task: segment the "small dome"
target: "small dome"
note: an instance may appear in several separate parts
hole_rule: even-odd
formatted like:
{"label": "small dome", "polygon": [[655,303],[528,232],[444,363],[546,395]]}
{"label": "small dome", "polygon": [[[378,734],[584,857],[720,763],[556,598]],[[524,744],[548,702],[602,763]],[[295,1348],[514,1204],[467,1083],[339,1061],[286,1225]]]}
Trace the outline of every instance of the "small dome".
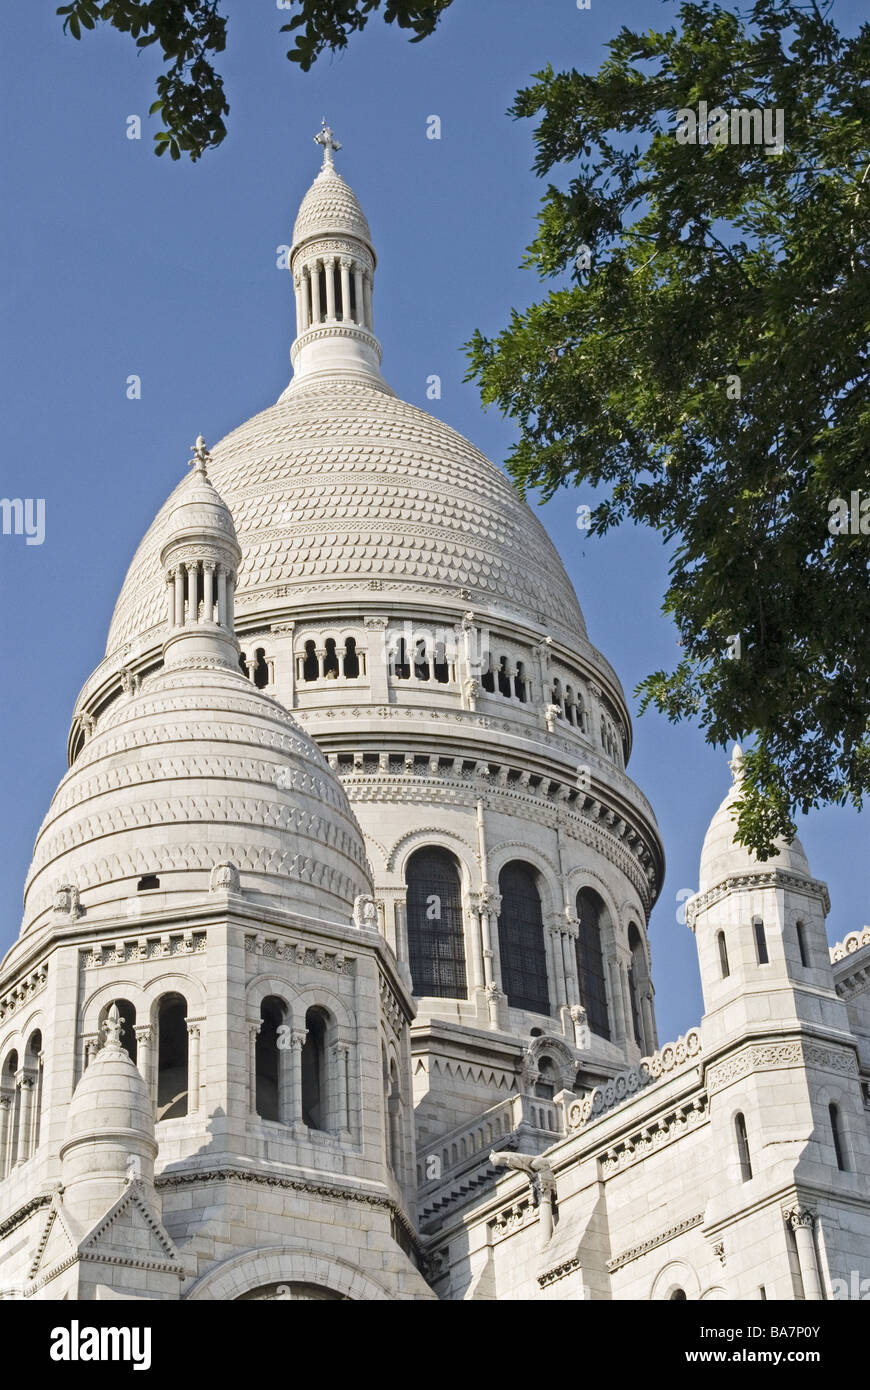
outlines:
{"label": "small dome", "polygon": [[739,745],[735,745],[734,755],[730,764],[734,780],[728,793],[711,820],[702,848],[699,875],[699,892],[704,893],[730,877],[742,873],[772,869],[783,869],[810,879],[811,873],[805,852],[797,837],[788,845],[780,841],[778,852],[763,862],[759,861],[749,849],[735,842],[736,825],[732,815],[734,805],[741,793],[742,755]]}
{"label": "small dome", "polygon": [[153,1108],[144,1079],[120,1041],[120,1021],[116,1006],[112,1005],[105,1027],[107,1037],[104,1045],[96,1054],[77,1085],[68,1112],[65,1144],[99,1134],[114,1135],[130,1130],[153,1139],[154,1127]]}
{"label": "small dome", "polygon": [[90,920],[96,922],[136,908],[141,879],[157,879],[161,903],[170,901],[181,909],[209,894],[214,867],[229,862],[239,870],[242,890],[254,900],[273,901],[328,921],[348,921],[356,895],[371,893],[370,874],[362,834],[341,785],[320,750],[281,706],[220,660],[203,669],[194,657],[191,669],[163,669],[148,678],[133,699],[122,695],[101,714],[97,728],[60,784],[39,833],[25,890],[24,932],[50,920],[57,886],[74,883]]}
{"label": "small dome", "polygon": [[167,542],[182,542],[190,538],[207,541],[209,537],[237,547],[236,531],[230,510],[214,487],[206,472],[206,463],[211,461],[201,435],[195,447],[194,471],[183,480],[170,499],[167,523]]}
{"label": "small dome", "polygon": [[321,234],[346,234],[363,241],[371,248],[371,234],[368,223],[356,195],[331,164],[326,164],[320,171],[301,203],[293,231],[294,247],[310,237]]}

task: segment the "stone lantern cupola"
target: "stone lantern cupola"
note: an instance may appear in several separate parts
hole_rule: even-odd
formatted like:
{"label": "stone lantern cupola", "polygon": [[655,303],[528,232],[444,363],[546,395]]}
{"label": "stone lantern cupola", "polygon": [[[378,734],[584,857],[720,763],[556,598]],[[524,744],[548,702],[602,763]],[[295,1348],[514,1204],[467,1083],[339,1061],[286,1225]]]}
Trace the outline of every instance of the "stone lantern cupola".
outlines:
{"label": "stone lantern cupola", "polygon": [[314,140],[323,147],[323,166],[301,204],[294,227],[290,266],[296,295],[297,335],[291,351],[295,382],[314,376],[363,377],[387,390],[379,371],[382,354],[373,326],[373,279],[376,261],[369,225],[355,194],[334,168],[334,152],[341,148],[326,123]]}
{"label": "stone lantern cupola", "polygon": [[180,487],[168,520],[168,535],[159,555],[167,587],[167,633],[162,649],[166,668],[195,665],[225,666],[238,671],[240,649],[234,631],[234,594],[241,553],[230,511],[208,478],[207,467],[210,457],[201,435],[194,446],[193,472]]}

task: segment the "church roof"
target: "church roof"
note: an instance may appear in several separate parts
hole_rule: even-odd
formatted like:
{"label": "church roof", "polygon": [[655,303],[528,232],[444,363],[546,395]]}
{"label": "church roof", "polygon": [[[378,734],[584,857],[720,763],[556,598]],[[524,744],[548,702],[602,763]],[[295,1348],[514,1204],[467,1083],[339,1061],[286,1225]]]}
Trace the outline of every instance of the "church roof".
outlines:
{"label": "church roof", "polygon": [[371,234],[367,220],[354,192],[331,164],[325,164],[302,200],[294,226],[293,239],[294,246],[315,235],[342,234],[353,236],[371,246]]}

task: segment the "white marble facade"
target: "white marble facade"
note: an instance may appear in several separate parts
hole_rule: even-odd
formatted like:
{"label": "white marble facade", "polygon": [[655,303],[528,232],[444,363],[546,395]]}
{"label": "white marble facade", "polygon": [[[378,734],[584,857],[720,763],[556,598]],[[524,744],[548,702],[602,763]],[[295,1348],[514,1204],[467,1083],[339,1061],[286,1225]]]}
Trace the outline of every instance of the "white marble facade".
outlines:
{"label": "white marble facade", "polygon": [[823,927],[829,899],[797,843],[761,866],[733,844],[730,808],[741,772],[710,827],[688,918],[697,939],[706,1013],[685,1038],[659,1048],[646,926],[663,877],[663,850],[651,806],[625,772],[633,734],[619,678],[588,638],[574,592],[546,532],[496,467],[447,426],[396,398],[382,376],[374,320],[375,251],[365,214],[334,166],[334,141],[323,131],[323,166],[298,211],[291,260],[297,315],[292,381],[277,403],[195,458],[137,550],[114,613],[105,658],[84,686],[72,717],[68,770],[37,837],[20,936],[0,969],[0,1295],[9,1298],[593,1299],[832,1298],[870,1276],[870,930],[829,952]]}

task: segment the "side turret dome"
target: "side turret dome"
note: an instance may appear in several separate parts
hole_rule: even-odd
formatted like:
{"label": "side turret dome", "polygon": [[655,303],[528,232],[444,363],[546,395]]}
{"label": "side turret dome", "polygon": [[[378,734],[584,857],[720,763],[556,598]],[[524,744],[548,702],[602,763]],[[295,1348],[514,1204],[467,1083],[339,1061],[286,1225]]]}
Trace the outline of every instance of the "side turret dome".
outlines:
{"label": "side turret dome", "polygon": [[780,841],[777,854],[761,863],[748,848],[735,841],[736,825],[733,815],[734,805],[741,795],[742,768],[742,750],[736,744],[730,765],[733,779],[731,788],[712,818],[702,846],[699,875],[699,892],[704,893],[730,877],[747,872],[762,872],[767,869],[782,869],[807,878],[811,877],[808,861],[800,841],[796,838],[788,845]]}

